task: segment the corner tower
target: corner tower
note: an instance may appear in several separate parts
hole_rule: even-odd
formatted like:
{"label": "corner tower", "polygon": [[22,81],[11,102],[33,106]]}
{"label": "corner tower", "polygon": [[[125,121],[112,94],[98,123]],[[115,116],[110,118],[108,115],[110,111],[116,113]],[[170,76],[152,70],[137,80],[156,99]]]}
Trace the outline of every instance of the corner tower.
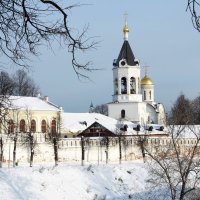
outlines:
{"label": "corner tower", "polygon": [[118,57],[118,58],[114,60],[113,65],[113,83],[114,87],[113,102],[142,102],[142,97],[140,89],[140,67],[139,60],[135,58],[135,57],[131,48],[128,41],[129,28],[128,27],[127,21],[126,19],[125,24],[125,25],[123,29],[124,37],[124,41]]}

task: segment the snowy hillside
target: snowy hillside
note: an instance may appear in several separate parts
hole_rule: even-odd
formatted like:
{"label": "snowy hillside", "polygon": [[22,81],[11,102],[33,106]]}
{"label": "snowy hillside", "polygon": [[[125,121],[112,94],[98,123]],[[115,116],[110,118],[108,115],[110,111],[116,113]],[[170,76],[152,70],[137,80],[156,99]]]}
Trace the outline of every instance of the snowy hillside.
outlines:
{"label": "snowy hillside", "polygon": [[0,199],[4,200],[46,200],[99,200],[108,199],[112,200],[131,199],[146,199],[146,196],[144,196],[147,191],[145,180],[148,176],[145,164],[141,160],[120,165],[116,164],[108,165],[88,165],[83,167],[76,165],[66,165],[68,164],[61,165],[55,168],[50,165],[46,166],[34,166],[32,169],[27,166],[19,166],[14,169],[12,168],[8,169],[5,165],[4,168],[0,169]]}

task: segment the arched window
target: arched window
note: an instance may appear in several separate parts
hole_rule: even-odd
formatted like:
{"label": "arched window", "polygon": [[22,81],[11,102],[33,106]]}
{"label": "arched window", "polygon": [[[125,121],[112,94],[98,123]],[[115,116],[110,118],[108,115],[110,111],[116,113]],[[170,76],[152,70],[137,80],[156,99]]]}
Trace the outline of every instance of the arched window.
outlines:
{"label": "arched window", "polygon": [[144,91],[144,100],[146,100],[146,91]]}
{"label": "arched window", "polygon": [[47,125],[46,120],[42,120],[41,128],[42,132],[42,133],[46,133],[47,131]]}
{"label": "arched window", "polygon": [[131,94],[135,94],[136,92],[136,79],[133,77],[131,77],[130,80],[130,92]]}
{"label": "arched window", "polygon": [[115,93],[117,96],[118,92],[118,79],[116,77],[115,81],[114,85],[115,83]]}
{"label": "arched window", "polygon": [[31,120],[31,132],[34,133],[36,132],[36,121],[35,120]]}
{"label": "arched window", "polygon": [[151,123],[151,119],[149,115],[148,118],[148,123]]}
{"label": "arched window", "polygon": [[121,118],[125,118],[125,110],[121,110]]}
{"label": "arched window", "polygon": [[140,78],[138,78],[138,90],[140,93]]}
{"label": "arched window", "polygon": [[14,124],[13,120],[9,120],[8,125],[8,131],[9,135],[10,133],[14,133]]}
{"label": "arched window", "polygon": [[23,118],[21,121],[20,119],[20,132],[21,132],[25,133],[26,131],[25,124],[26,126],[25,121]]}
{"label": "arched window", "polygon": [[125,77],[122,77],[121,80],[121,94],[127,94],[127,81]]}
{"label": "arched window", "polygon": [[151,96],[151,91],[149,91],[149,97],[151,101],[152,94]]}
{"label": "arched window", "polygon": [[52,135],[55,135],[56,133],[56,120],[52,120],[51,125],[51,131]]}

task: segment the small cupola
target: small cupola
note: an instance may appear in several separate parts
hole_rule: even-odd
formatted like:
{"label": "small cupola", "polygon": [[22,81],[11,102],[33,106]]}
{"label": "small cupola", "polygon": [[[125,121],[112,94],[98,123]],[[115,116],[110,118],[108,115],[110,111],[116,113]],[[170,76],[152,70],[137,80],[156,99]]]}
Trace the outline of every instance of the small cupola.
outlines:
{"label": "small cupola", "polygon": [[142,79],[140,83],[141,84],[141,88],[143,99],[143,101],[151,103],[154,102],[154,83],[152,79],[147,75],[147,67],[145,67],[145,75]]}
{"label": "small cupola", "polygon": [[141,81],[141,85],[154,85],[154,83],[152,79],[146,75],[145,75],[143,79]]}

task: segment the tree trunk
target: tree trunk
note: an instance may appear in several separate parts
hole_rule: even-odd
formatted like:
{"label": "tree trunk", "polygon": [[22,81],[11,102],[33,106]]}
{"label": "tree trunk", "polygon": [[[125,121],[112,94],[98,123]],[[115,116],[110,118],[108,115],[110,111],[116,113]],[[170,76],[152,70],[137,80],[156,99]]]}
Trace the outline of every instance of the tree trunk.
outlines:
{"label": "tree trunk", "polygon": [[33,161],[34,151],[32,148],[30,158],[30,167],[34,166],[33,165]]}
{"label": "tree trunk", "polygon": [[119,136],[119,164],[121,164],[122,157],[122,153],[121,140],[121,136]]}
{"label": "tree trunk", "polygon": [[30,167],[34,166],[33,165],[33,161],[34,151],[33,136],[32,133],[31,135],[30,133],[30,148],[31,152],[30,157]]}
{"label": "tree trunk", "polygon": [[180,198],[178,199],[183,200],[184,200],[185,194],[185,182],[183,181],[180,194]]}
{"label": "tree trunk", "polygon": [[106,156],[106,164],[108,164],[108,157],[109,143],[109,139],[110,138],[106,137],[106,152],[105,150]]}
{"label": "tree trunk", "polygon": [[16,150],[17,140],[17,136],[15,136],[14,139],[14,143],[13,156],[13,167],[17,166],[16,165]]}
{"label": "tree trunk", "polygon": [[3,158],[3,140],[1,136],[0,141],[0,168],[2,168]]}
{"label": "tree trunk", "polygon": [[54,152],[55,166],[59,165],[58,164],[58,149],[57,138],[55,137],[53,138]]}
{"label": "tree trunk", "polygon": [[83,167],[84,163],[85,155],[84,142],[84,136],[81,136],[81,149],[82,155],[81,160],[82,160],[81,164]]}

